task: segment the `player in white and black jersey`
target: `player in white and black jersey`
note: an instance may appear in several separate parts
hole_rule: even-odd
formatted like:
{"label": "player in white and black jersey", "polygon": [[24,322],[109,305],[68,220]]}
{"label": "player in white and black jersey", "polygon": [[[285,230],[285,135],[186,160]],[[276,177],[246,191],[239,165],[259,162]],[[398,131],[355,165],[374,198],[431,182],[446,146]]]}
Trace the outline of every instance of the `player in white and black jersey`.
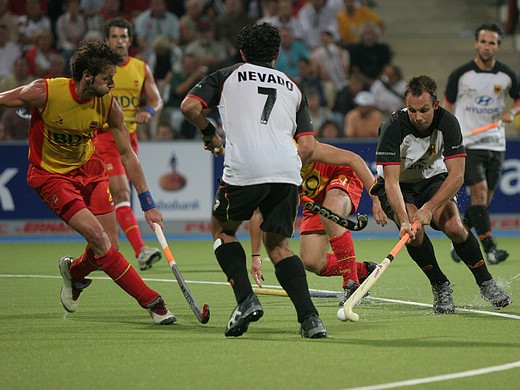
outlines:
{"label": "player in white and black jersey", "polygon": [[[420,76],[411,79],[406,87],[405,96],[406,108],[393,114],[389,120],[381,125],[376,155],[376,161],[380,178],[371,190],[371,194],[377,194],[386,213],[400,228],[400,237],[406,233],[410,234],[410,240],[406,246],[408,252],[430,281],[434,297],[433,311],[438,314],[454,313],[451,284],[438,264],[432,243],[423,229],[423,225],[429,225],[434,229],[442,231],[452,242],[457,253],[473,274],[478,285],[483,298],[492,303],[496,310],[511,304],[511,298],[496,284],[487,268],[477,239],[462,223],[455,199],[455,195],[463,183],[464,167],[466,154],[459,124],[454,115],[440,107],[436,94],[437,86],[434,80],[427,76]],[[413,221],[418,221],[418,229],[412,229]]]}
{"label": "player in white and black jersey", "polygon": [[[469,187],[471,196],[470,205],[465,212],[464,221],[469,228],[475,228],[484,249],[489,264],[496,264],[507,259],[509,252],[498,248],[493,238],[488,208],[501,175],[506,147],[506,141],[504,124],[513,122],[516,115],[520,110],[520,84],[517,75],[510,67],[496,59],[503,35],[502,27],[494,23],[487,23],[478,27],[475,32],[475,43],[476,55],[474,59],[455,69],[449,77],[445,92],[444,108],[455,114],[460,123],[463,134],[475,129],[501,120],[503,124],[485,132],[465,137],[464,142],[467,153],[464,183]],[[506,103],[508,96],[514,100],[514,106],[506,110]],[[461,260],[452,249],[452,257],[456,262]]]}
{"label": "player in white and black jersey", "polygon": [[242,222],[251,218],[255,209],[259,209],[263,217],[262,229],[264,245],[274,266],[277,278],[295,306],[302,336],[312,338],[323,338],[327,334],[309,294],[305,270],[300,259],[289,247],[288,238],[292,236],[294,222],[299,201],[298,188],[301,182],[300,169],[315,153],[316,142],[306,100],[294,82],[283,73],[272,68],[279,52],[280,36],[277,27],[265,23],[246,27],[237,35],[237,45],[245,62],[219,70],[202,79],[188,94],[180,106],[186,118],[202,131],[205,148],[216,153],[222,149],[222,140],[204,114],[204,109],[218,107],[226,139],[226,147],[223,176],[215,198],[211,222],[215,255],[234,291],[237,304],[225,331],[225,336],[239,336],[246,332],[250,322],[258,320],[263,314],[263,309],[250,284],[244,250],[235,233]]}

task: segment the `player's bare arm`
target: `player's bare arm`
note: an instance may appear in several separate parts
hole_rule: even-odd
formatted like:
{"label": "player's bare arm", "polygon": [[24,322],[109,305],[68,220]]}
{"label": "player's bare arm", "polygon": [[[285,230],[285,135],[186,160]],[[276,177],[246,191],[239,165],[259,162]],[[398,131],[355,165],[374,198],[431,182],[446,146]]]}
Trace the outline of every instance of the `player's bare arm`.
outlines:
{"label": "player's bare arm", "polygon": [[[108,123],[116,145],[121,156],[121,160],[130,179],[138,194],[146,193],[148,189],[142,168],[137,156],[131,146],[128,130],[125,124],[122,110],[115,100],[113,99]],[[162,215],[155,207],[145,211],[145,218],[153,231],[154,227],[154,222],[163,227],[162,221],[163,219]]]}
{"label": "player's bare arm", "polygon": [[313,161],[313,156],[317,142],[315,139],[314,135],[304,135],[297,138],[298,150],[298,154],[302,162],[302,167]]}
{"label": "player's bare arm", "polygon": [[[186,119],[203,133],[203,140],[205,149],[211,151],[216,155],[223,153],[222,144],[222,140],[216,132],[213,132],[214,127],[209,121],[204,114],[202,104],[199,100],[192,97],[186,97],[181,104],[180,108]],[[206,131],[208,135],[204,134]]]}
{"label": "player's bare arm", "polygon": [[394,213],[396,221],[400,226],[400,236],[402,237],[407,232],[410,236],[410,241],[415,238],[415,230],[412,229],[405,203],[399,184],[400,172],[400,165],[384,165],[385,191],[390,205]]}
{"label": "player's bare arm", "polygon": [[[340,149],[331,145],[320,143],[316,141],[316,145],[311,160],[340,166],[347,166],[351,167],[355,174],[360,178],[364,185],[367,193],[374,183],[374,178],[372,173],[362,158],[356,153],[346,150]],[[369,194],[373,204],[373,215],[376,222],[384,226],[387,222],[387,217],[382,208],[378,197]]]}
{"label": "player's bare arm", "polygon": [[465,157],[457,157],[445,160],[445,163],[448,170],[448,176],[434,196],[419,209],[415,215],[415,218],[419,221],[421,225],[429,224],[434,213],[448,203],[459,190],[463,184],[465,164]]}
{"label": "player's bare arm", "polygon": [[146,98],[147,105],[145,109],[137,113],[135,119],[137,123],[146,123],[150,120],[154,113],[159,112],[163,107],[163,100],[161,96],[158,88],[156,84],[152,73],[148,65],[146,65],[145,69],[145,78],[143,87]]}
{"label": "player's bare arm", "polygon": [[13,108],[33,106],[41,109],[44,105],[47,97],[46,94],[46,85],[44,79],[37,79],[31,83],[11,90],[0,93],[0,107]]}

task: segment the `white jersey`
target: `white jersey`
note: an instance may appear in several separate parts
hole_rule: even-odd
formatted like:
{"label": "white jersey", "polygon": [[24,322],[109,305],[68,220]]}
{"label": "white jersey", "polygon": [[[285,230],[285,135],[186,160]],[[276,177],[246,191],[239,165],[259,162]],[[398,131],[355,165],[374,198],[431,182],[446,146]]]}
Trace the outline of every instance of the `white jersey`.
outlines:
{"label": "white jersey", "polygon": [[187,94],[196,98],[202,102],[205,107],[218,107],[226,139],[226,150],[224,164],[223,181],[228,184],[242,186],[266,183],[287,183],[297,185],[301,184],[301,162],[294,139],[303,134],[314,134],[306,102],[301,92],[293,81],[283,73],[264,64],[244,63],[219,70],[206,77]]}
{"label": "white jersey", "polygon": [[[497,121],[505,110],[506,99],[508,94],[514,100],[520,98],[519,85],[515,72],[506,65],[497,61],[493,71],[481,71],[473,60],[454,70],[448,80],[445,95],[447,101],[455,105],[455,115],[459,121],[463,134],[470,131]],[[505,130],[503,125],[484,132],[463,138],[466,149],[481,149],[497,151],[505,151],[506,147]]]}

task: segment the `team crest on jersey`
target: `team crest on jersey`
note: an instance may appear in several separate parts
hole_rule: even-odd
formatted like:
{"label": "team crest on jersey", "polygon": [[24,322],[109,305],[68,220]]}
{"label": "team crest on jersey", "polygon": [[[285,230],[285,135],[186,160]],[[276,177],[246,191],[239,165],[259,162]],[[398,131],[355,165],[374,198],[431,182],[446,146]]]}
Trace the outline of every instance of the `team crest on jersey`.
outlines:
{"label": "team crest on jersey", "polygon": [[502,86],[498,84],[494,86],[494,91],[495,95],[499,95],[500,94],[502,90]]}
{"label": "team crest on jersey", "polygon": [[139,80],[133,80],[134,87],[138,87],[139,83]]}
{"label": "team crest on jersey", "polygon": [[437,154],[436,151],[436,145],[434,144],[430,144],[429,149],[428,147],[427,155],[429,156],[433,156]]}
{"label": "team crest on jersey", "polygon": [[94,130],[99,127],[99,122],[97,121],[91,121],[89,127],[90,130]]}
{"label": "team crest on jersey", "polygon": [[55,123],[60,125],[63,124],[64,121],[61,115],[58,115],[58,117],[56,121],[55,122]]}

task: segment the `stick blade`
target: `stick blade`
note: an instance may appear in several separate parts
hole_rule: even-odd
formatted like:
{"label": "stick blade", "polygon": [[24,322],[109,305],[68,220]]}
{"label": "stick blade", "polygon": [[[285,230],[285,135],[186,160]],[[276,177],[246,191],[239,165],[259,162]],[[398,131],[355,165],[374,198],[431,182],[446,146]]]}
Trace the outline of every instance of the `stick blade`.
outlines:
{"label": "stick blade", "polygon": [[209,322],[210,316],[210,309],[208,305],[206,304],[204,304],[200,319],[198,320],[203,324],[205,324]]}

